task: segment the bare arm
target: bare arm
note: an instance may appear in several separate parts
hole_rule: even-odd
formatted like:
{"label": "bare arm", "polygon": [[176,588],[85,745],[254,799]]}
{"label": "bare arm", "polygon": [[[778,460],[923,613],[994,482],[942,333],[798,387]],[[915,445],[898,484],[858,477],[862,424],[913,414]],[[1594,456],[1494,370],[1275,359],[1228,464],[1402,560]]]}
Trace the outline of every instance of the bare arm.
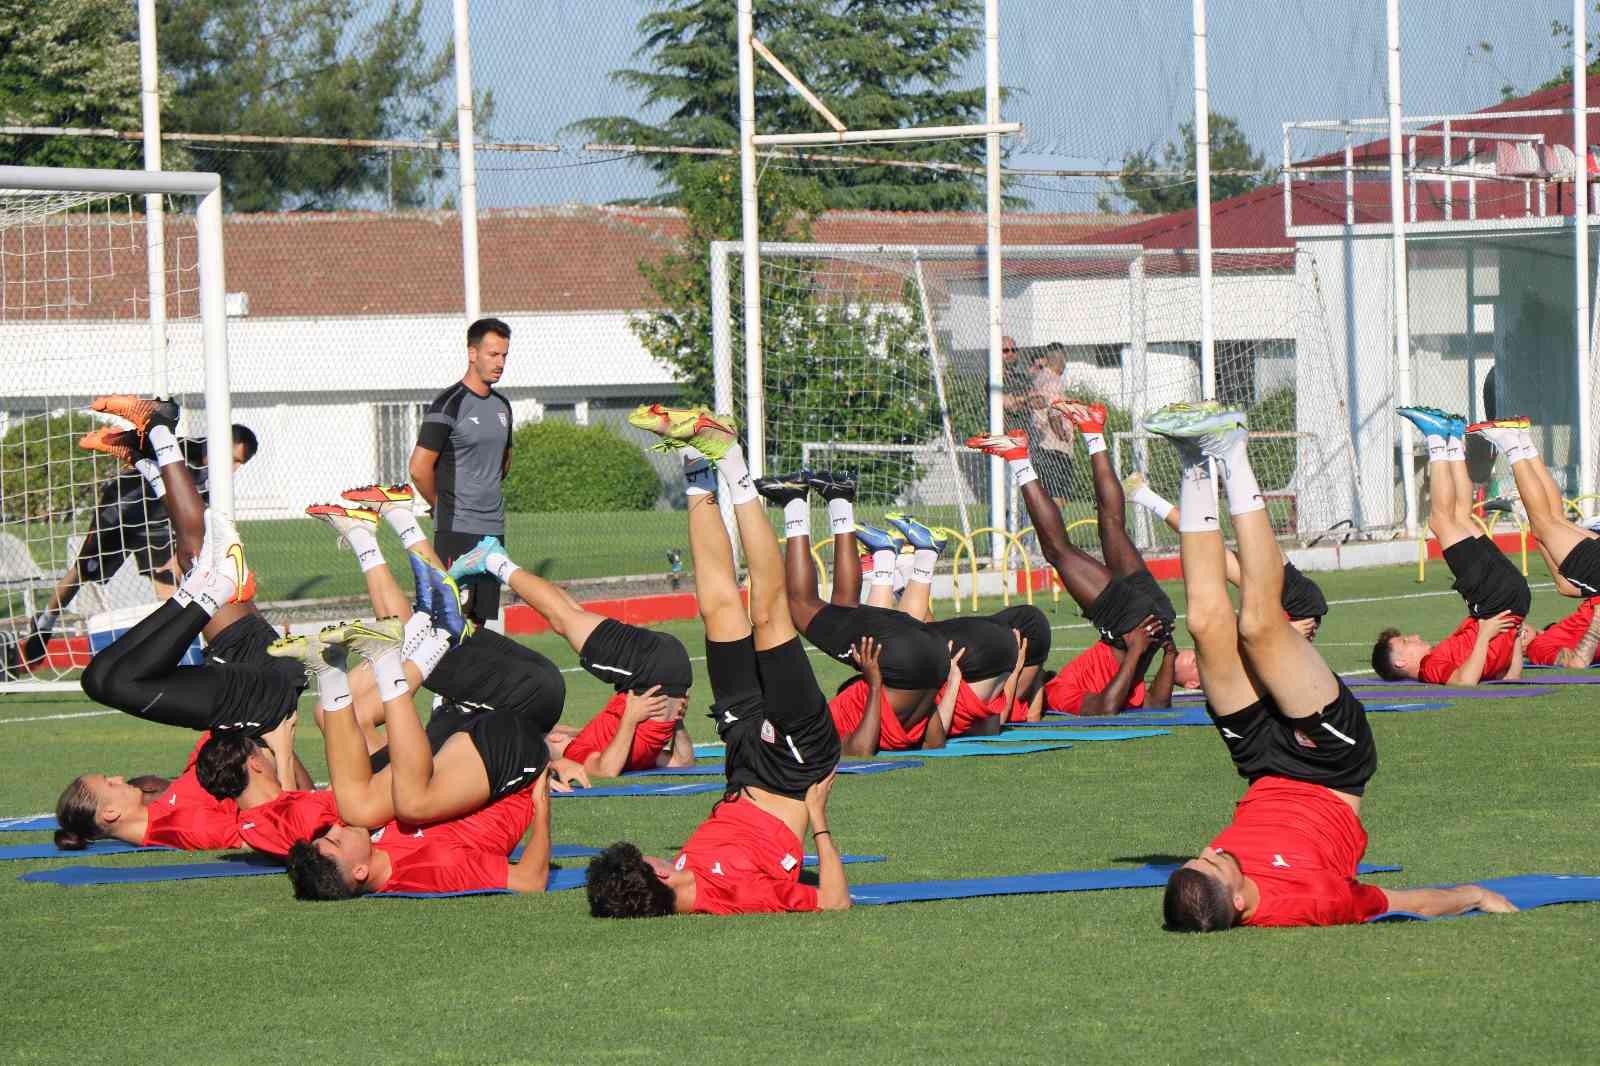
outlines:
{"label": "bare arm", "polygon": [[410,478],[417,491],[427,502],[431,510],[436,507],[436,492],[435,469],[440,453],[417,444],[412,453],[409,462],[409,470]]}
{"label": "bare arm", "polygon": [[672,767],[691,766],[695,764],[695,757],[692,739],[681,720],[675,726],[669,749],[658,760],[658,765]]}
{"label": "bare arm", "polygon": [[1481,620],[1471,653],[1463,663],[1455,669],[1446,681],[1447,685],[1457,687],[1473,687],[1480,683],[1486,663],[1489,646],[1495,637],[1513,624],[1509,612],[1502,612],[1492,617]]}
{"label": "bare arm", "polygon": [[533,816],[531,833],[521,858],[509,868],[507,887],[519,893],[534,893],[546,891],[550,872],[551,844],[549,791],[548,773],[541,773],[533,789]]}
{"label": "bare arm", "polygon": [[606,777],[618,777],[624,770],[639,724],[647,718],[661,715],[667,707],[667,698],[659,694],[660,685],[656,685],[642,695],[627,693],[617,732],[603,750],[585,759],[584,768],[591,776]]}
{"label": "bare arm", "polygon": [[1476,909],[1488,913],[1509,913],[1517,910],[1504,896],[1476,885],[1467,884],[1448,888],[1398,889],[1383,889],[1390,910],[1404,911],[1429,917],[1457,915]]}
{"label": "bare arm", "polygon": [[1116,714],[1126,707],[1129,694],[1147,662],[1146,653],[1150,645],[1150,635],[1145,625],[1154,619],[1148,619],[1125,636],[1126,649],[1123,653],[1117,673],[1102,692],[1089,694],[1084,697],[1079,712],[1080,716],[1106,716]]}
{"label": "bare arm", "polygon": [[294,750],[294,738],[298,714],[292,714],[263,737],[273,756],[276,775],[281,787],[299,789],[310,785],[301,786],[299,778],[306,775]]}
{"label": "bare arm", "polygon": [[831,773],[827,778],[808,789],[805,801],[812,828],[813,842],[819,861],[819,882],[818,905],[821,910],[844,910],[851,906],[848,885],[842,861],[829,829],[826,810],[828,796],[836,775]]}
{"label": "bare arm", "polygon": [[1152,710],[1165,709],[1171,707],[1171,696],[1174,685],[1177,650],[1170,640],[1164,644],[1162,660],[1147,690],[1145,702],[1145,707]]}
{"label": "bare arm", "polygon": [[878,754],[881,736],[882,676],[879,662],[882,647],[869,635],[863,638],[852,647],[851,654],[860,667],[868,688],[863,716],[857,727],[849,736],[842,738],[842,755],[868,757]]}

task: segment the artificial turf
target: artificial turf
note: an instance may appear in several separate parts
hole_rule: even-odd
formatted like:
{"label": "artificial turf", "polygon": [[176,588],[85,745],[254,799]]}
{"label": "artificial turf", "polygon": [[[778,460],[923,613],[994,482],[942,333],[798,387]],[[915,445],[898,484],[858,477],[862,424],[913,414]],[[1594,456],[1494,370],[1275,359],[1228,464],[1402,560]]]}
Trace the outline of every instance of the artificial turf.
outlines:
{"label": "artificial turf", "polygon": [[[54,860],[0,866],[0,929],[6,930],[1,1057],[12,1061],[403,1062],[928,1062],[932,1061],[1333,1062],[1594,1061],[1591,1016],[1600,907],[1577,905],[1458,922],[1180,936],[1159,929],[1159,891],[1135,890],[860,908],[844,914],[603,922],[588,918],[581,893],[421,902],[296,904],[283,877],[76,889],[16,883],[14,876]],[[1099,867],[1191,854],[1221,827],[1242,787],[1212,730],[1188,727],[1169,736],[1012,758],[961,760],[839,782],[829,820],[845,850],[889,854],[891,862],[848,868],[853,880],[897,880]],[[1372,717],[1382,762],[1363,807],[1371,860],[1405,864],[1377,884],[1412,885],[1531,872],[1600,872],[1594,829],[1600,822],[1600,743],[1588,720],[1599,688],[1565,686],[1545,698],[1461,701],[1442,711]],[[122,715],[52,718],[93,709],[81,696],[0,697],[0,816],[44,812],[76,772],[173,772],[193,739]],[[1318,643],[1337,668],[1364,669],[1375,630],[1387,625],[1443,636],[1461,616],[1442,566],[1422,586],[1403,568],[1318,576],[1334,605]],[[669,856],[711,805],[704,797],[556,801],[557,841],[600,845],[622,837]],[[1076,609],[1041,599],[1057,628],[1053,665],[1090,639]],[[569,671],[566,721],[587,719],[607,692],[586,674]],[[298,747],[319,780],[326,764],[309,714]],[[1546,624],[1576,605],[1539,588],[1533,619]],[[712,739],[700,674],[689,724],[697,739]],[[566,668],[574,653],[549,636],[529,640]],[[132,865],[185,859],[148,852],[91,861]],[[829,692],[845,668],[816,655],[817,677]],[[667,625],[700,654],[697,625]]]}

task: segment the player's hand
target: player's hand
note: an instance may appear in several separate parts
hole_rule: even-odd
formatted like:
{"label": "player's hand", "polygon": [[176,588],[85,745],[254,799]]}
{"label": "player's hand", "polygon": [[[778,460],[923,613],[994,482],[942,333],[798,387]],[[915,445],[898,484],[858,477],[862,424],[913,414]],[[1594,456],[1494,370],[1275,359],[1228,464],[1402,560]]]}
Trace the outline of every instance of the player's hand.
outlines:
{"label": "player's hand", "polygon": [[1519,627],[1517,642],[1517,649],[1519,653],[1523,652],[1533,640],[1536,635],[1535,629],[1525,623]]}
{"label": "player's hand", "polygon": [[262,741],[272,752],[276,757],[282,757],[293,751],[294,740],[298,718],[298,714],[290,714],[276,727],[262,736]]}
{"label": "player's hand", "polygon": [[811,785],[806,792],[804,802],[812,824],[813,831],[826,828],[825,813],[831,789],[837,776],[836,772],[831,772],[827,777]]}
{"label": "player's hand", "polygon": [[549,765],[545,771],[539,775],[533,787],[532,798],[535,810],[541,810],[549,801],[549,793],[551,788],[552,776]]}
{"label": "player's hand", "polygon": [[1130,651],[1142,652],[1149,647],[1159,634],[1161,629],[1161,623],[1155,616],[1149,615],[1123,637],[1124,642]]}
{"label": "player's hand", "polygon": [[1012,632],[1017,645],[1017,655],[1014,666],[1013,673],[1018,675],[1024,668],[1028,646],[1028,639],[1017,629],[1013,628]]}
{"label": "player's hand", "polygon": [[950,653],[950,665],[947,677],[950,683],[959,683],[962,678],[960,663],[967,648],[955,649],[951,641],[947,646]]}
{"label": "player's hand", "polygon": [[1517,625],[1517,621],[1510,611],[1503,611],[1491,617],[1479,621],[1479,634],[1487,634],[1486,640],[1490,640]]}
{"label": "player's hand", "polygon": [[667,721],[671,716],[671,706],[668,697],[660,694],[660,685],[655,685],[640,695],[630,692],[626,695],[623,716],[624,720],[636,724],[652,717]]}
{"label": "player's hand", "polygon": [[1519,909],[1501,894],[1478,886],[1472,886],[1478,889],[1480,897],[1476,904],[1477,909],[1486,913],[1513,913]]}
{"label": "player's hand", "polygon": [[550,789],[556,792],[572,792],[575,784],[587,789],[592,786],[589,777],[583,766],[578,762],[564,757],[550,760],[548,771],[550,782]]}
{"label": "player's hand", "polygon": [[872,636],[863,636],[851,649],[851,656],[857,664],[869,686],[882,686],[881,658],[882,646]]}
{"label": "player's hand", "polygon": [[1311,616],[1311,618],[1295,619],[1290,620],[1290,626],[1297,631],[1309,642],[1314,641],[1319,627],[1319,620]]}

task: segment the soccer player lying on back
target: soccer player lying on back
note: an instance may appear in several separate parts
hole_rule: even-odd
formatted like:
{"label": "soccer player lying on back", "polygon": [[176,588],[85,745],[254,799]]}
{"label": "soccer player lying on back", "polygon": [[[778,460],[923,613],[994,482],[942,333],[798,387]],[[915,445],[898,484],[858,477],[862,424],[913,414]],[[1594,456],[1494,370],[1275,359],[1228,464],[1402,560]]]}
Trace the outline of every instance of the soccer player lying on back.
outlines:
{"label": "soccer player lying on back", "polygon": [[[938,726],[936,694],[950,673],[949,647],[918,620],[895,608],[861,603],[861,572],[857,565],[857,530],[853,510],[855,479],[845,472],[802,472],[791,477],[762,479],[754,486],[763,497],[783,507],[786,615],[809,642],[833,657],[867,668],[857,657],[869,637],[876,654],[877,686],[870,685],[865,673],[844,683],[829,705],[846,754],[870,756],[878,751],[943,746],[945,733]],[[834,582],[828,603],[819,598],[817,568],[811,553],[809,494],[814,489],[826,498],[836,560]],[[926,572],[931,583],[933,561],[926,559]]]}
{"label": "soccer player lying on back", "polygon": [[[1214,404],[1175,405],[1151,415],[1144,428],[1173,439],[1184,468],[1180,499],[1181,549],[1188,618],[1210,714],[1241,776],[1251,782],[1228,827],[1169,879],[1162,909],[1169,930],[1200,932],[1247,926],[1333,925],[1362,922],[1389,909],[1432,915],[1514,910],[1502,896],[1476,886],[1410,890],[1382,889],[1354,879],[1368,839],[1359,817],[1361,799],[1378,761],[1364,706],[1285,617],[1281,604],[1283,560],[1247,457],[1244,416]],[[1212,472],[1211,460],[1223,482],[1238,541],[1241,603],[1237,617],[1229,599]]]}
{"label": "soccer player lying on back", "polygon": [[1600,603],[1600,597],[1590,597],[1571,615],[1543,629],[1527,643],[1525,653],[1527,660],[1532,664],[1570,669],[1585,669],[1600,659],[1600,611],[1595,610]]}
{"label": "soccer player lying on back", "polygon": [[[1176,614],[1169,598],[1152,577],[1141,554],[1126,532],[1125,500],[1104,443],[1104,406],[1057,400],[1056,408],[1082,432],[1091,462],[1098,528],[1104,564],[1070,544],[1059,508],[1040,486],[1030,461],[1026,431],[1018,429],[997,436],[977,435],[966,444],[1006,460],[1029,513],[1041,549],[1076,603],[1101,634],[1101,644],[1084,651],[1045,685],[1045,707],[1090,716],[1110,715],[1129,707],[1166,708],[1174,681],[1193,687],[1193,656],[1178,651],[1168,639]],[[1147,692],[1142,682],[1157,651],[1164,653]],[[1150,639],[1135,636],[1132,649],[1127,638],[1135,630],[1144,630]]]}
{"label": "soccer player lying on back", "polygon": [[1533,634],[1521,624],[1531,605],[1531,592],[1526,579],[1487,536],[1478,533],[1471,517],[1471,487],[1467,472],[1464,443],[1465,419],[1431,408],[1398,408],[1397,412],[1424,432],[1428,447],[1431,500],[1429,523],[1455,580],[1453,587],[1468,605],[1468,615],[1448,638],[1434,645],[1417,634],[1402,635],[1397,628],[1384,629],[1372,650],[1373,671],[1386,680],[1417,679],[1430,684],[1471,687],[1485,681],[1520,678],[1523,662],[1522,650]]}
{"label": "soccer player lying on back", "polygon": [[[633,844],[616,843],[591,862],[586,883],[591,914],[597,917],[650,917],[692,912],[720,914],[848,908],[850,901],[844,869],[827,823],[827,802],[841,745],[789,611],[783,563],[777,541],[734,438],[730,421],[699,410],[677,411],[654,405],[636,410],[629,422],[693,449],[685,451],[689,531],[697,598],[706,634],[706,664],[713,692],[712,716],[725,746],[726,791],[709,816],[687,839],[673,863],[646,857]],[[749,569],[749,611],[747,615],[735,574],[732,546],[717,504],[717,468],[727,481]],[[820,888],[801,884],[802,838],[809,826],[819,859]]]}
{"label": "soccer player lying on back", "polygon": [[506,586],[547,620],[553,630],[567,640],[588,673],[617,690],[615,696],[581,730],[557,725],[548,736],[552,755],[579,762],[591,776],[614,777],[626,771],[694,765],[693,745],[682,722],[693,674],[686,649],[676,637],[633,626],[583,609],[564,589],[514,564],[497,538],[486,536],[452,565],[449,574],[456,580],[487,573]]}

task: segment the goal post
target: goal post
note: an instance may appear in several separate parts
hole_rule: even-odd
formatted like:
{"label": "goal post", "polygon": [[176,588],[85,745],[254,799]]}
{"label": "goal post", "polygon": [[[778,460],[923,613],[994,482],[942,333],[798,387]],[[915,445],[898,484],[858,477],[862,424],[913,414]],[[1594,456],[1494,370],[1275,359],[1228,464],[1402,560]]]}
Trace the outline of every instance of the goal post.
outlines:
{"label": "goal post", "polygon": [[[183,408],[180,437],[228,442],[232,440],[220,177],[211,173],[0,166],[0,372],[7,384],[0,405],[0,653],[0,690],[76,689],[71,677],[93,653],[90,617],[99,618],[99,637],[123,627],[155,601],[172,568],[170,524],[139,476],[107,457],[78,448],[79,436],[110,421],[85,410],[95,395],[118,392],[147,393],[154,380],[165,380]],[[234,506],[232,447],[207,448],[205,466],[210,505],[231,516]],[[145,197],[162,197],[176,210],[159,235],[150,224]],[[159,258],[163,272],[153,285],[151,267]],[[187,453],[191,463],[200,463],[198,446]]]}

